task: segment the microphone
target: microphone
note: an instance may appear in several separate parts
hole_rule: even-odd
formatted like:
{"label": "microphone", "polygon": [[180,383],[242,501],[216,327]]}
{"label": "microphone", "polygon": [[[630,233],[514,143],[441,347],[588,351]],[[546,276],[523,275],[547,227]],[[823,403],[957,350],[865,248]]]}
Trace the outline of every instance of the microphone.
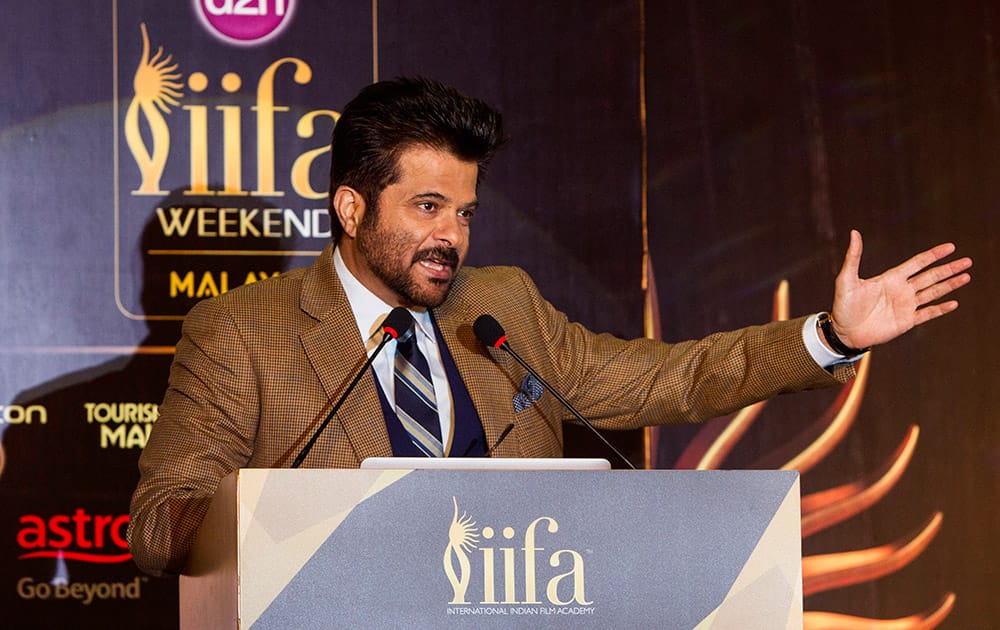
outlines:
{"label": "microphone", "polygon": [[517,362],[540,382],[545,389],[549,392],[584,425],[591,431],[626,464],[632,469],[636,470],[635,466],[614,446],[558,392],[553,388],[514,351],[508,342],[504,329],[494,317],[488,314],[484,314],[477,318],[473,325],[473,330],[477,338],[486,345],[498,349],[502,349],[513,357]]}
{"label": "microphone", "polygon": [[413,318],[409,311],[402,307],[395,307],[382,322],[383,338],[377,347],[331,409],[323,421],[292,463],[291,468],[298,468],[302,463],[328,424],[332,419],[355,386],[390,339],[405,341],[413,335]]}
{"label": "microphone", "polygon": [[[489,457],[494,450],[500,445],[514,428],[514,423],[509,423],[504,429],[493,446],[486,449],[482,457]],[[473,448],[480,442],[479,438],[474,438],[460,457],[467,457]]]}
{"label": "microphone", "polygon": [[484,457],[488,457],[505,439],[514,428],[514,423],[509,423],[501,433],[496,442],[493,446],[487,449],[484,454]]}

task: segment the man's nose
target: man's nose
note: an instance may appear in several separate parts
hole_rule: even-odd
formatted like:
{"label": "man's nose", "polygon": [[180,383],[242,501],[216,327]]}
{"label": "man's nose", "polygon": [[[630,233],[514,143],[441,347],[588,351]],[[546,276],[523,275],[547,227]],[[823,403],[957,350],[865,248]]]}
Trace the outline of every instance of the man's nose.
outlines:
{"label": "man's nose", "polygon": [[434,236],[435,240],[442,244],[452,247],[458,247],[462,244],[465,237],[463,227],[458,216],[457,212],[442,212],[435,227]]}

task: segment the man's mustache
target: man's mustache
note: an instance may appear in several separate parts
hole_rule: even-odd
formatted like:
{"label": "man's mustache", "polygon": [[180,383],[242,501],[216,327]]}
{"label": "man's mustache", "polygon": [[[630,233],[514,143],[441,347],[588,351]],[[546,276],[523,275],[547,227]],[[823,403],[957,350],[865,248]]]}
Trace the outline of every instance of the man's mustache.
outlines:
{"label": "man's mustache", "polygon": [[459,256],[456,248],[440,247],[427,249],[418,251],[413,258],[412,265],[424,260],[431,260],[448,265],[453,269],[458,267],[459,263]]}

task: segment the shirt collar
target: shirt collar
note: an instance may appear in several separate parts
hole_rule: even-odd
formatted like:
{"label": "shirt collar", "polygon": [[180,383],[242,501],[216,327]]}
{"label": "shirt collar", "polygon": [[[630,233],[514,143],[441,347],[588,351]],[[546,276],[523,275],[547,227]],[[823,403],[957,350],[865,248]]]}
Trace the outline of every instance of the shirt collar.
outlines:
{"label": "shirt collar", "polygon": [[[338,247],[334,249],[333,260],[334,267],[343,287],[362,338],[365,342],[366,350],[372,352],[381,340],[381,324],[392,308],[361,283],[350,271],[344,262]],[[408,309],[413,317],[416,333],[432,343],[436,343],[429,309]]]}

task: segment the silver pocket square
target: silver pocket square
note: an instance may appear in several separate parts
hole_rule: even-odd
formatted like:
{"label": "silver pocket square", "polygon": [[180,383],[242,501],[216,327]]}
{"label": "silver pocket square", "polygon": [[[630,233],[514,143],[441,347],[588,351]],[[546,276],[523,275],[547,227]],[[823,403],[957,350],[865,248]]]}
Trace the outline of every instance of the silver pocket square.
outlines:
{"label": "silver pocket square", "polygon": [[544,391],[542,386],[538,379],[529,373],[522,381],[519,392],[513,398],[513,405],[515,413],[519,413],[523,411],[540,399]]}

